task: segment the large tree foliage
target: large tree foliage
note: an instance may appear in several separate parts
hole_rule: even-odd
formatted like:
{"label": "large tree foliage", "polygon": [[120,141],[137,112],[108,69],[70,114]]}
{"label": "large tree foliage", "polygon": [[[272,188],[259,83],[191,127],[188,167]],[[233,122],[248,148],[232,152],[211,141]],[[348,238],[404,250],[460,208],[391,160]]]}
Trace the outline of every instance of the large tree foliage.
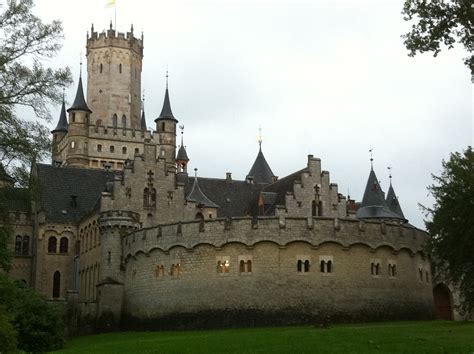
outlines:
{"label": "large tree foliage", "polygon": [[[62,98],[61,88],[72,82],[70,70],[66,68],[55,69],[44,66],[45,60],[54,57],[61,48],[62,28],[60,21],[44,23],[32,13],[33,0],[12,0],[8,1],[4,12],[0,14],[0,160],[7,168],[12,161],[17,166],[30,164],[33,159],[42,159],[49,151],[50,145],[48,130],[35,119],[51,119],[48,107],[51,103],[60,103]],[[33,114],[31,118],[23,116],[19,117],[15,109],[20,106],[30,107]]]}
{"label": "large tree foliage", "polygon": [[430,245],[434,264],[437,271],[459,286],[467,310],[474,308],[474,174],[474,153],[470,146],[462,154],[457,152],[452,154],[449,161],[442,161],[443,170],[440,176],[433,175],[435,183],[427,188],[436,200],[433,208],[427,210],[432,219],[426,222],[427,231],[432,235]]}
{"label": "large tree foliage", "polygon": [[405,0],[402,13],[405,21],[416,21],[412,26],[411,31],[401,37],[405,39],[404,44],[409,51],[409,55],[413,57],[416,53],[433,52],[435,57],[440,52],[443,45],[450,49],[454,47],[455,43],[460,43],[468,51],[469,55],[464,62],[470,69],[474,78],[474,38],[472,33],[474,26],[474,11],[472,0]]}

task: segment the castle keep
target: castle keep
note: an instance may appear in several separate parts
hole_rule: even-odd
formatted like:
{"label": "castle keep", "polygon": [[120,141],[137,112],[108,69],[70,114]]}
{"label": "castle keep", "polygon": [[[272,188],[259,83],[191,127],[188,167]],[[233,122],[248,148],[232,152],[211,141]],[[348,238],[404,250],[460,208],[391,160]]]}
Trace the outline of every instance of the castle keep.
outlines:
{"label": "castle keep", "polygon": [[[31,173],[38,180],[40,195],[34,204],[26,200],[12,202],[10,220],[15,232],[15,258],[11,276],[24,281],[52,300],[66,305],[77,319],[87,319],[106,326],[135,323],[157,327],[178,326],[216,326],[240,323],[298,323],[330,317],[343,320],[413,318],[431,318],[434,311],[430,259],[423,251],[428,234],[407,223],[391,183],[386,197],[371,167],[362,202],[357,202],[342,195],[319,159],[309,154],[305,167],[285,177],[277,178],[266,160],[261,146],[245,180],[235,180],[229,172],[223,179],[200,177],[186,169],[189,159],[182,137],[177,147],[177,118],[173,114],[168,86],[165,91],[163,105],[154,130],[148,130],[141,98],[141,77],[144,39],[134,37],[133,29],[122,35],[111,28],[99,34],[92,29],[87,39],[87,96],[80,76],[73,105],[66,109],[64,102],[57,125],[53,132],[52,164],[36,164]],[[13,185],[3,169],[0,174],[4,188]]]}

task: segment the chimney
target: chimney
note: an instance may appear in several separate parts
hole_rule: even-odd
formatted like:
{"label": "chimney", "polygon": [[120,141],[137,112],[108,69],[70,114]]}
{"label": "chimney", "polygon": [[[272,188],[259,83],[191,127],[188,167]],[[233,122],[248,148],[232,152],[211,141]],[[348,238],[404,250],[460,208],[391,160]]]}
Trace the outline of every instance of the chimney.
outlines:
{"label": "chimney", "polygon": [[254,178],[253,176],[249,176],[249,174],[246,178],[246,183],[249,184],[254,184]]}
{"label": "chimney", "polygon": [[232,183],[232,179],[231,172],[226,172],[226,183]]}

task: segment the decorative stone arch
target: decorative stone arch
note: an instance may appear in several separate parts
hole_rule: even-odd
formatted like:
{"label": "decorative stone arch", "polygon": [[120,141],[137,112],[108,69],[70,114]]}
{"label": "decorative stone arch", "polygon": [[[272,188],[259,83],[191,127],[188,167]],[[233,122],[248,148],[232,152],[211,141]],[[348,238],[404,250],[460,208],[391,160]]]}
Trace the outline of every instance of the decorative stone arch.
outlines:
{"label": "decorative stone arch", "polygon": [[448,286],[443,283],[439,283],[433,288],[433,292],[436,314],[438,319],[447,320],[453,320],[453,298],[452,293]]}

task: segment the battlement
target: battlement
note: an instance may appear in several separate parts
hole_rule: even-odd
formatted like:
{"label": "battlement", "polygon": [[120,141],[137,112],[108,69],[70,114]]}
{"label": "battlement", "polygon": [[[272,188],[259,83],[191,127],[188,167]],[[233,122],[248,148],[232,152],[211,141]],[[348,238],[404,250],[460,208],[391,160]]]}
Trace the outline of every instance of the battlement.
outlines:
{"label": "battlement", "polygon": [[100,213],[99,222],[100,228],[121,227],[138,229],[141,225],[139,221],[141,216],[137,213],[129,211],[109,210]]}
{"label": "battlement", "polygon": [[282,248],[293,242],[302,242],[310,244],[312,248],[318,248],[321,244],[329,242],[340,244],[345,249],[357,244],[364,244],[374,251],[381,246],[389,247],[394,254],[402,249],[406,249],[413,255],[423,250],[427,234],[423,231],[410,226],[380,222],[370,222],[353,219],[345,219],[318,217],[303,218],[289,217],[261,217],[254,219],[247,217],[242,218],[202,220],[160,225],[135,231],[126,236],[123,241],[123,258],[133,257],[139,253],[149,254],[153,249],[159,249],[166,252],[175,247],[182,247],[191,252],[198,245],[209,244],[217,248],[221,248],[230,243],[240,243],[251,249],[255,244],[262,242],[271,242]]}
{"label": "battlement", "polygon": [[88,35],[87,40],[87,50],[108,47],[117,47],[127,49],[131,49],[138,54],[142,56],[143,54],[143,34],[140,39],[135,37],[133,33],[133,26],[130,32],[122,33],[124,32],[118,32],[110,26],[110,30],[99,32],[94,31],[94,28],[92,27],[90,35]]}

